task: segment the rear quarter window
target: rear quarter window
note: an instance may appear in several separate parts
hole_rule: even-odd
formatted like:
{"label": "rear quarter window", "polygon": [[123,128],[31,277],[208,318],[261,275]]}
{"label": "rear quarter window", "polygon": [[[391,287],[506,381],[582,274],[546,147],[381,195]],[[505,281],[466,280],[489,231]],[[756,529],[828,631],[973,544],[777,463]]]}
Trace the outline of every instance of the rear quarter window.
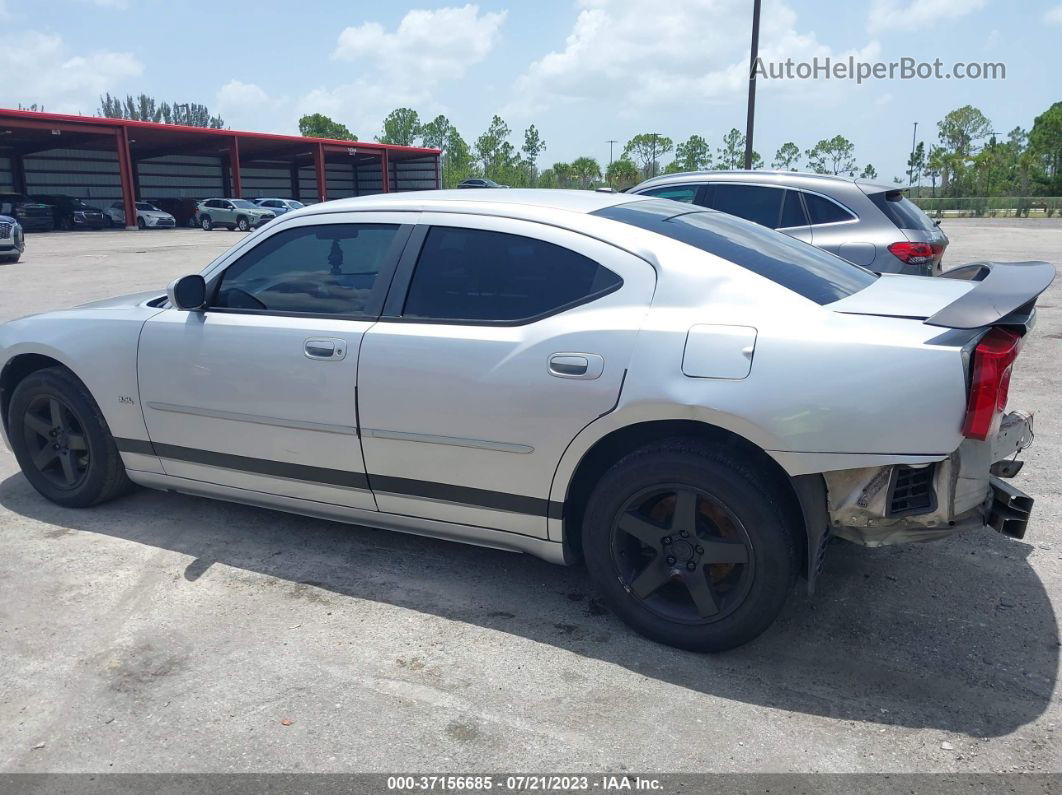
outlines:
{"label": "rear quarter window", "polygon": [[904,196],[900,190],[893,190],[870,194],[869,198],[898,228],[929,231],[935,228],[934,224],[920,208]]}
{"label": "rear quarter window", "polygon": [[605,208],[592,214],[642,228],[685,243],[739,265],[821,305],[828,304],[858,292],[873,283],[877,277],[874,273],[806,243],[752,222],[712,210],[692,210],[687,206],[666,200],[650,199]]}

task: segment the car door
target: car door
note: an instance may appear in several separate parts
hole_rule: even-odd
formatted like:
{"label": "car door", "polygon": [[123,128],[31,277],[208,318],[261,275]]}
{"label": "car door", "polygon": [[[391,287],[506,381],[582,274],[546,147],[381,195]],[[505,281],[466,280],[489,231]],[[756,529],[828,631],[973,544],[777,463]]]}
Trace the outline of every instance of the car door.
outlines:
{"label": "car door", "polygon": [[448,213],[424,214],[400,264],[383,316],[365,335],[359,369],[359,403],[363,448],[370,481],[381,511],[498,529],[545,538],[548,518],[560,509],[548,502],[551,480],[564,449],[585,425],[611,410],[617,402],[634,341],[653,294],[656,273],[646,261],[603,242],[559,228],[520,220]]}
{"label": "car door", "polygon": [[312,215],[276,227],[209,276],[207,309],[193,312],[169,308],[146,322],[140,340],[138,367],[141,405],[153,448],[167,474],[221,485],[364,509],[375,509],[358,440],[356,397],[358,362],[363,335],[378,316],[398,255],[411,229],[409,214]]}

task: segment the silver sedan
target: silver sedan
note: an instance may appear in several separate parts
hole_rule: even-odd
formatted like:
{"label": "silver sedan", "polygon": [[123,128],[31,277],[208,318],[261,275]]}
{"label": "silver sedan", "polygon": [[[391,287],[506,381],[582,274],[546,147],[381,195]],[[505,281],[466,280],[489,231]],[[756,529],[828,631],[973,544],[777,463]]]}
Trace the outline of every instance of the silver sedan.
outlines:
{"label": "silver sedan", "polygon": [[135,484],[522,552],[567,565],[582,560],[612,609],[635,629],[656,640],[690,649],[720,650],[749,641],[771,623],[801,575],[812,588],[831,537],[873,546],[991,528],[1014,537],[1024,535],[1033,500],[1006,482],[1022,465],[1014,457],[1031,439],[1030,420],[1004,408],[1012,366],[1033,319],[1035,300],[1055,276],[1047,263],[979,264],[933,280],[873,273],[785,235],[725,214],[650,197],[571,191],[461,191],[375,195],[324,203],[286,214],[244,238],[206,268],[159,290],[16,320],[0,327],[0,406],[5,436],[29,482],[46,498],[65,506],[86,507],[117,496]]}

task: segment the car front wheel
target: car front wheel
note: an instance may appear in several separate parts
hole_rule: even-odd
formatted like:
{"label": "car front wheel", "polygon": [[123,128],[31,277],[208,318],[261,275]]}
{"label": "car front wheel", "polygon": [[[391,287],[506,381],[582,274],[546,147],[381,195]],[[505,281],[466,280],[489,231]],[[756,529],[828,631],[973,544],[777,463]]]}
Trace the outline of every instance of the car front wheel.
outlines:
{"label": "car front wheel", "polygon": [[103,416],[87,388],[69,371],[60,366],[36,371],[21,381],[13,392],[8,415],[8,427],[12,448],[23,473],[36,490],[52,502],[68,507],[88,507],[115,497],[127,490],[130,485],[122,460]]}
{"label": "car front wheel", "polygon": [[689,440],[673,439],[641,449],[620,460],[601,479],[588,500],[583,523],[583,552],[591,576],[616,614],[639,633],[664,644],[696,651],[721,651],[744,644],[762,633],[774,620],[791,592],[798,570],[797,531],[769,482],[738,456]]}
{"label": "car front wheel", "polygon": [[242,232],[247,232],[249,229],[249,223],[247,218],[241,216],[237,221],[237,229]]}

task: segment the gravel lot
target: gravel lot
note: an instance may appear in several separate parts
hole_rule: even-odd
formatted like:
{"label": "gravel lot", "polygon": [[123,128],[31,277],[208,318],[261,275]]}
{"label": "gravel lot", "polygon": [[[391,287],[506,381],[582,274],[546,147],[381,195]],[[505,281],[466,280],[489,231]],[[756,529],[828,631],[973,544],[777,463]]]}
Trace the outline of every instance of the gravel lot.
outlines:
{"label": "gravel lot", "polygon": [[[780,620],[760,640],[726,655],[701,656],[661,647],[635,636],[598,604],[581,568],[562,569],[522,556],[147,490],[90,511],[69,511],[46,502],[29,487],[6,448],[0,453],[0,772],[33,771],[430,771],[1062,771],[1058,606],[1062,608],[1062,405],[1062,285],[1061,278],[1041,300],[1039,322],[1019,361],[1009,405],[1038,411],[1036,443],[1016,484],[1038,500],[1025,542],[1011,541],[987,531],[928,545],[866,550],[842,543],[832,547],[816,597],[796,592]],[[0,320],[152,287],[199,268],[237,240],[236,232],[169,231],[33,234],[22,263],[0,266]],[[1062,265],[1062,221],[952,220],[943,225],[953,240],[945,262],[1044,259]]]}

